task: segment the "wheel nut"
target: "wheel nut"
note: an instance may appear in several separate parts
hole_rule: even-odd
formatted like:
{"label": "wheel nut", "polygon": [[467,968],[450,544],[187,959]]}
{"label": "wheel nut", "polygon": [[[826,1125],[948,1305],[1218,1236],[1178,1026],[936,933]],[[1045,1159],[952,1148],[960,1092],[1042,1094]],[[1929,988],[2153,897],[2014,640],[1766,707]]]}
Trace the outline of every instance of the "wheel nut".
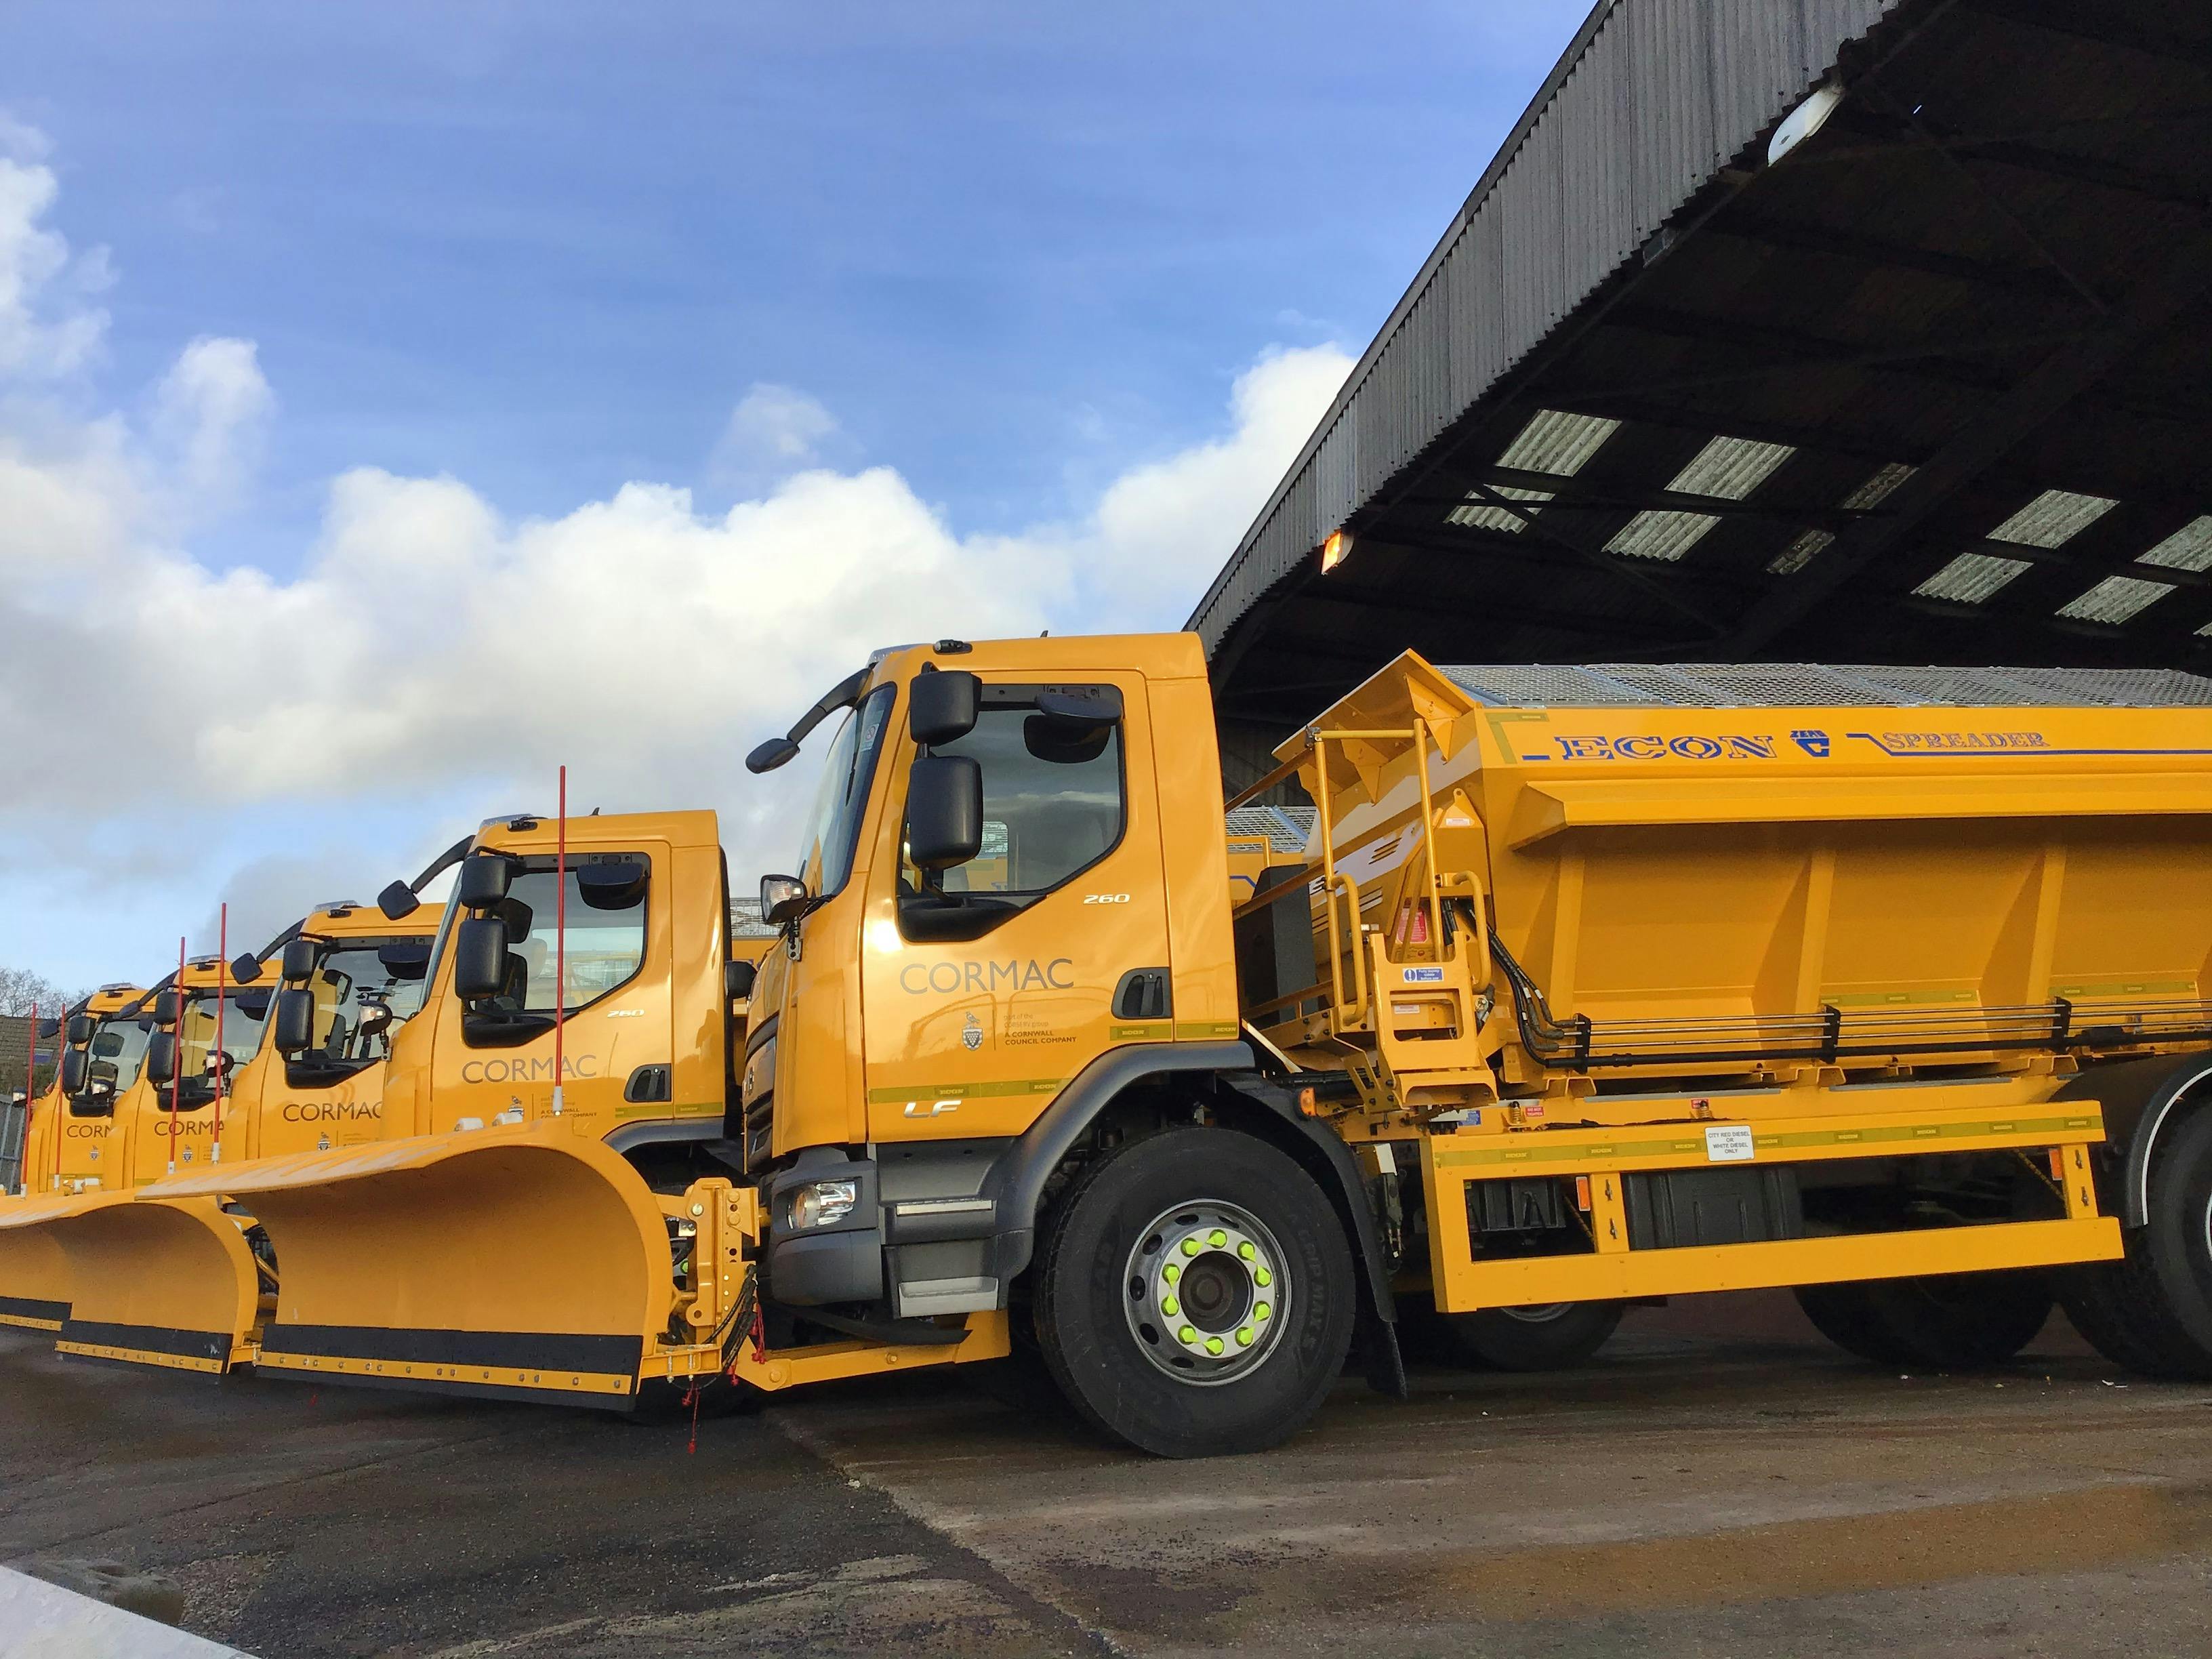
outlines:
{"label": "wheel nut", "polygon": [[1179,1301],[1176,1297],[1170,1295],[1162,1299],[1161,1309],[1164,1316],[1172,1317],[1179,1314]]}
{"label": "wheel nut", "polygon": [[1256,1255],[1255,1249],[1250,1242],[1245,1241],[1238,1245],[1237,1253],[1241,1259],[1249,1262],[1254,1261]]}
{"label": "wheel nut", "polygon": [[1255,1269],[1254,1275],[1256,1284],[1263,1289],[1272,1285],[1273,1276],[1270,1271],[1264,1267]]}
{"label": "wheel nut", "polygon": [[1211,1355],[1218,1356],[1224,1352],[1224,1344],[1219,1337],[1209,1337],[1204,1345],[1207,1352]]}
{"label": "wheel nut", "polygon": [[1180,1277],[1180,1267],[1170,1262],[1164,1267],[1163,1276],[1168,1284],[1173,1285],[1178,1281]]}
{"label": "wheel nut", "polygon": [[1177,1333],[1178,1340],[1186,1344],[1196,1343],[1198,1334],[1194,1328],[1188,1325],[1183,1325]]}
{"label": "wheel nut", "polygon": [[1248,1346],[1254,1340],[1255,1334],[1252,1327],[1247,1326],[1239,1328],[1236,1334],[1239,1346]]}
{"label": "wheel nut", "polygon": [[1207,1243],[1215,1249],[1225,1248],[1227,1242],[1227,1235],[1223,1230],[1216,1229],[1208,1234]]}
{"label": "wheel nut", "polygon": [[1266,1322],[1271,1316],[1271,1305],[1265,1302],[1256,1304],[1253,1310],[1255,1320]]}
{"label": "wheel nut", "polygon": [[1188,1257],[1194,1256],[1201,1248],[1198,1240],[1194,1237],[1187,1237],[1182,1242],[1181,1249],[1182,1255]]}

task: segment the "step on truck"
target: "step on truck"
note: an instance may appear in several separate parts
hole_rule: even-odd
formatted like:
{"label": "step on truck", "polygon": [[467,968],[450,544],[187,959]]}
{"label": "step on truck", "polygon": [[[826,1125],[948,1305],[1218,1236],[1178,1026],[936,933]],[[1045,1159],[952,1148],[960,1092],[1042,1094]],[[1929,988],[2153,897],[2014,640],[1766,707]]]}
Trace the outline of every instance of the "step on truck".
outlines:
{"label": "step on truck", "polygon": [[[2212,1119],[2202,1092],[2212,1067],[2212,872],[2200,855],[2212,799],[2212,684],[2182,675],[1751,667],[1521,671],[1435,666],[1409,653],[1313,720],[1248,796],[1301,785],[1316,815],[1309,844],[1235,897],[1204,658],[1188,635],[909,647],[881,654],[748,761],[770,770],[834,720],[799,862],[761,885],[778,946],[726,988],[750,991],[713,1176],[668,1194],[592,1138],[543,1118],[307,1159],[257,1200],[287,1271],[271,1334],[305,1333],[294,1374],[619,1405],[649,1379],[728,1380],[758,1389],[1031,1350],[1085,1418],[1147,1451],[1186,1455],[1272,1445],[1307,1419],[1354,1353],[1371,1382],[1400,1389],[1397,1311],[1419,1307],[1492,1363],[1547,1365],[1588,1352],[1628,1300],[1757,1286],[1795,1287],[1830,1334],[1861,1352],[1970,1364],[2017,1351],[2058,1297],[2108,1355],[2151,1376],[2212,1376]],[[447,951],[466,1018],[504,1018],[514,974],[500,878],[465,870]]]}

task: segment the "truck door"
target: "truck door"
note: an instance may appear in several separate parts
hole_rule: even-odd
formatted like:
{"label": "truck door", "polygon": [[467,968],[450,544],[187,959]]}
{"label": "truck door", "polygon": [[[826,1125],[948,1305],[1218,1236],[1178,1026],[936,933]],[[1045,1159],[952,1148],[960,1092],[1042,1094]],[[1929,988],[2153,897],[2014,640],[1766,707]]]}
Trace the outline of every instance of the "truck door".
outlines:
{"label": "truck door", "polygon": [[[1079,686],[985,681],[975,727],[932,753],[974,757],[982,776],[982,842],[977,857],[929,882],[902,856],[878,862],[896,868],[873,884],[862,955],[869,1139],[1004,1137],[1021,1132],[1072,1077],[1107,1047],[1170,1035],[1169,929],[1144,678],[1136,674],[1107,674]],[[1085,703],[1105,714],[1087,723],[1040,711],[1039,696],[1062,693],[1054,707]],[[905,745],[898,801],[914,749]]]}
{"label": "truck door", "polygon": [[[554,857],[536,853],[520,858],[506,897],[495,910],[507,921],[511,982],[507,994],[437,1022],[432,1100],[437,1129],[471,1116],[484,1122],[534,1121],[550,1114],[555,1073],[553,1012],[565,1008],[561,1071],[563,1115],[579,1134],[601,1139],[639,1115],[665,1115],[672,1044],[670,848],[665,842],[643,837],[628,848],[570,852],[566,876],[565,933],[556,922],[562,908]],[[565,997],[556,991],[556,935],[563,943]]]}

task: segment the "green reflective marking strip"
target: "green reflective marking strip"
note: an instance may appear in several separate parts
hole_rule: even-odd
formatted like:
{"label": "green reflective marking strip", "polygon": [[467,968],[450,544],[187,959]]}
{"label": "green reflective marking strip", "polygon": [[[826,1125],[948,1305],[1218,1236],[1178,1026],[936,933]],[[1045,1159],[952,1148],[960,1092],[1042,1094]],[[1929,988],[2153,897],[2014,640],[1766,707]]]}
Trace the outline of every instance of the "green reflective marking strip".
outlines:
{"label": "green reflective marking strip", "polygon": [[1109,1027],[1109,1039],[1115,1042],[1128,1042],[1166,1039],[1171,1036],[1172,1028],[1167,1022],[1152,1022],[1139,1024],[1117,1024]]}
{"label": "green reflective marking strip", "polygon": [[1066,1085],[1066,1078],[947,1084],[921,1084],[869,1090],[866,1098],[870,1103],[885,1103],[921,1099],[968,1099],[989,1097],[1028,1097],[1054,1093]]}
{"label": "green reflective marking strip", "polygon": [[617,1107],[615,1115],[618,1121],[641,1118],[721,1115],[726,1109],[720,1101],[696,1101],[672,1104],[666,1103],[623,1103]]}

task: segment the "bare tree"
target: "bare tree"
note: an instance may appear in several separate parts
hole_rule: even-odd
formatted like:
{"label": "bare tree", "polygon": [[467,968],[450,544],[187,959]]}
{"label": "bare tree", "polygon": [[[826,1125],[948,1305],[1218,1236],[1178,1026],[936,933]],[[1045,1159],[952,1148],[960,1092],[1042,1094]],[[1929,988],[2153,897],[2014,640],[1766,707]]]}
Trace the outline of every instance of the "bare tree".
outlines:
{"label": "bare tree", "polygon": [[27,1016],[35,1002],[42,1018],[58,1015],[81,994],[68,992],[33,970],[0,965],[0,1015]]}

